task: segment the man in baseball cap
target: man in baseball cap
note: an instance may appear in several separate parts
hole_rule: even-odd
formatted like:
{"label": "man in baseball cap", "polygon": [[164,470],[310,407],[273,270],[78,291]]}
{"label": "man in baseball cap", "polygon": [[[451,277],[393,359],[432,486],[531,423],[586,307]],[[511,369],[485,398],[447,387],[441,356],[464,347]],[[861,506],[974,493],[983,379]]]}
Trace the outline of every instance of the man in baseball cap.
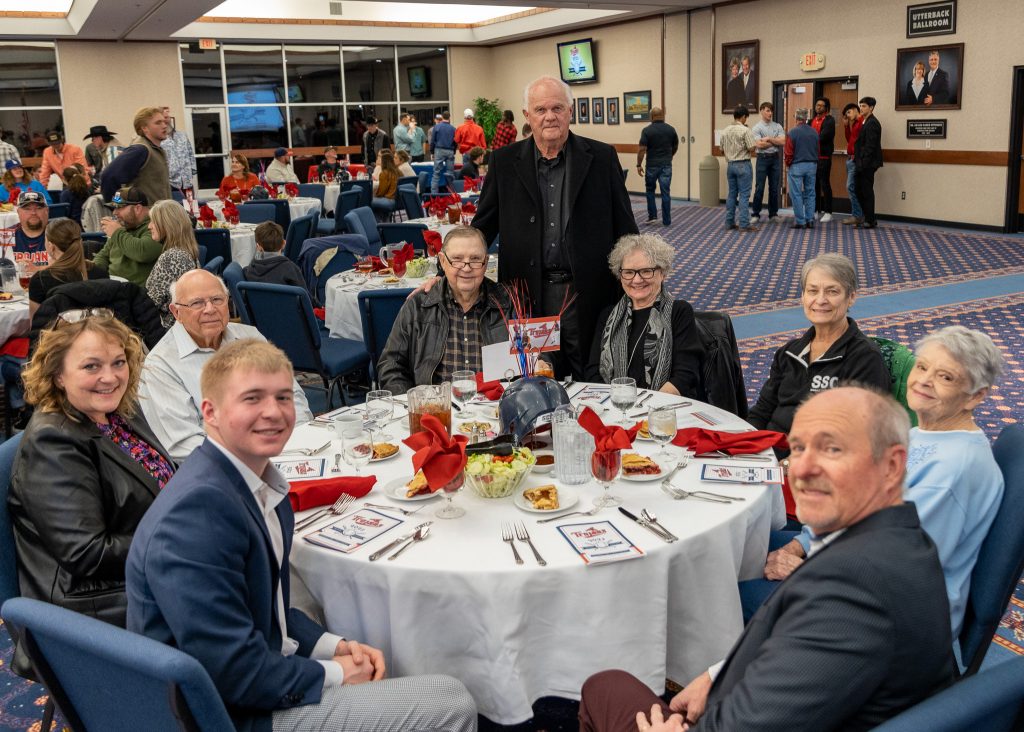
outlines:
{"label": "man in baseball cap", "polygon": [[278,147],[274,152],[274,159],[267,168],[266,173],[266,178],[268,182],[276,184],[282,184],[291,183],[298,184],[299,180],[290,162],[291,151],[283,147]]}
{"label": "man in baseball cap", "polygon": [[119,276],[144,288],[151,270],[163,247],[161,243],[154,240],[149,215],[149,198],[141,188],[136,186],[128,186],[120,189],[107,205],[114,209],[114,217],[104,217],[101,221],[101,227],[108,239],[105,245],[94,257],[93,263],[107,270],[109,274]]}
{"label": "man in baseball cap", "polygon": [[[76,164],[81,164],[83,169],[87,169],[89,164],[81,147],[73,144],[66,143],[63,134],[56,130],[52,130],[46,134],[46,139],[49,144],[42,152],[42,162],[37,172],[37,178],[43,185],[47,186],[53,174],[62,180],[62,185],[57,187],[58,191],[63,185],[62,172],[67,168]],[[87,183],[89,177],[86,173]]]}
{"label": "man in baseball cap", "polygon": [[455,141],[458,147],[459,152],[463,155],[465,163],[469,160],[466,154],[471,149],[475,147],[487,148],[487,144],[484,133],[483,128],[474,121],[474,114],[472,109],[466,108],[463,113],[464,120],[463,124],[458,127],[455,133]]}
{"label": "man in baseball cap", "polygon": [[45,249],[45,229],[49,221],[47,200],[45,194],[30,189],[21,192],[17,201],[18,227],[15,231],[15,242],[14,251],[16,260],[28,259],[34,264],[44,266],[48,265],[48,256]]}

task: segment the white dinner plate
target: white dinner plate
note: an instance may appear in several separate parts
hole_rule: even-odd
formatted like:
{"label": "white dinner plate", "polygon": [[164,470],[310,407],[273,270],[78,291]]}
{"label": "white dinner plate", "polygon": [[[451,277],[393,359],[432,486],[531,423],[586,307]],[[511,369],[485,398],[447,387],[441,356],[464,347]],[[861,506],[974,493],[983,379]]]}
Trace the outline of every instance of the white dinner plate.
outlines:
{"label": "white dinner plate", "polygon": [[673,466],[669,465],[667,471],[665,466],[656,462],[661,470],[655,474],[626,475],[624,471],[620,471],[619,479],[629,482],[648,482],[663,479]]}
{"label": "white dinner plate", "polygon": [[551,510],[536,509],[529,500],[525,498],[523,494],[528,488],[516,492],[513,497],[513,502],[516,507],[524,511],[535,513],[549,514],[554,515],[573,507],[579,500],[578,495],[571,489],[562,487],[558,487],[559,508]]}
{"label": "white dinner plate", "polygon": [[437,497],[444,492],[439,490],[435,493],[431,493],[419,494],[411,498],[406,497],[406,484],[412,479],[412,475],[408,478],[400,478],[394,479],[386,483],[382,488],[385,495],[391,499],[403,502],[416,502],[430,500]]}
{"label": "white dinner plate", "polygon": [[475,422],[481,425],[486,425],[485,432],[490,433],[487,437],[492,437],[496,436],[496,425],[492,420],[473,417],[469,419],[463,420],[456,419],[457,423],[457,433],[468,436],[472,435],[472,431],[463,429],[463,427]]}
{"label": "white dinner plate", "polygon": [[0,305],[9,304],[13,304],[23,302],[27,299],[27,295],[14,295],[10,300],[4,300],[0,301]]}
{"label": "white dinner plate", "polygon": [[[400,448],[394,453],[386,457],[378,458],[372,458],[369,462],[373,463],[377,463],[391,460],[397,457],[401,454],[401,445],[396,445]],[[390,442],[387,444],[396,444]]]}

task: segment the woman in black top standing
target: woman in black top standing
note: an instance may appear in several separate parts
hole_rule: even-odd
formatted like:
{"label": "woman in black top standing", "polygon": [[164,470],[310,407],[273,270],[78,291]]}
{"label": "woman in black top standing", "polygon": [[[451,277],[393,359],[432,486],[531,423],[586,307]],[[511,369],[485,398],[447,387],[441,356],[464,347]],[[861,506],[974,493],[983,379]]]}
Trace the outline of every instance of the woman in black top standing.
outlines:
{"label": "woman in black top standing", "polygon": [[45,246],[51,264],[48,268],[37,271],[31,278],[28,287],[30,318],[34,316],[37,309],[53,289],[65,283],[108,278],[108,272],[85,258],[80,226],[68,218],[60,218],[50,221],[45,230]]}

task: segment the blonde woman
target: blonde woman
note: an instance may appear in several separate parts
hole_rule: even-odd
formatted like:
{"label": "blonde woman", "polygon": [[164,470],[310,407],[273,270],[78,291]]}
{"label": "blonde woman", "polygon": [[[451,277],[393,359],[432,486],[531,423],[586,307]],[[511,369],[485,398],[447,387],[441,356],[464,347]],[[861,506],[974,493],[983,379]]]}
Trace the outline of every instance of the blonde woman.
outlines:
{"label": "blonde woman", "polygon": [[34,316],[40,305],[54,288],[67,283],[86,280],[107,279],[108,274],[106,270],[85,258],[80,226],[69,218],[58,218],[49,222],[45,230],[44,246],[49,257],[50,266],[35,272],[30,279],[28,289],[30,318]]}
{"label": "blonde woman", "polygon": [[170,198],[157,202],[150,210],[149,230],[154,240],[163,243],[163,251],[156,261],[146,283],[147,293],[159,310],[162,325],[167,329],[174,324],[174,319],[169,310],[170,298],[170,286],[183,274],[200,266],[198,248],[190,219],[181,205]]}

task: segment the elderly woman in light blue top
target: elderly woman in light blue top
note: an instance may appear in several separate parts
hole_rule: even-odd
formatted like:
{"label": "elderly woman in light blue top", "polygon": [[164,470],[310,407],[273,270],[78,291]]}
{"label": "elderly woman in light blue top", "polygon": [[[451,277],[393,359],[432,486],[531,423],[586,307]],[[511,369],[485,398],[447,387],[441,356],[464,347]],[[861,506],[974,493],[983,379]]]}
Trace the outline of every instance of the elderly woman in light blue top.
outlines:
{"label": "elderly woman in light blue top", "polygon": [[[962,626],[972,572],[984,539],[1001,504],[1004,486],[1003,476],[993,456],[989,440],[974,420],[974,410],[983,402],[1003,371],[1003,358],[988,334],[952,325],[925,336],[915,347],[916,362],[908,378],[907,403],[917,416],[919,425],[911,430],[904,499],[916,505],[922,526],[936,544],[945,579],[950,607],[953,637],[957,638]],[[809,548],[810,532],[806,528],[788,544],[769,554],[765,572],[766,580],[783,580],[801,563]],[[757,580],[741,583],[745,615],[750,615],[777,584]]]}

